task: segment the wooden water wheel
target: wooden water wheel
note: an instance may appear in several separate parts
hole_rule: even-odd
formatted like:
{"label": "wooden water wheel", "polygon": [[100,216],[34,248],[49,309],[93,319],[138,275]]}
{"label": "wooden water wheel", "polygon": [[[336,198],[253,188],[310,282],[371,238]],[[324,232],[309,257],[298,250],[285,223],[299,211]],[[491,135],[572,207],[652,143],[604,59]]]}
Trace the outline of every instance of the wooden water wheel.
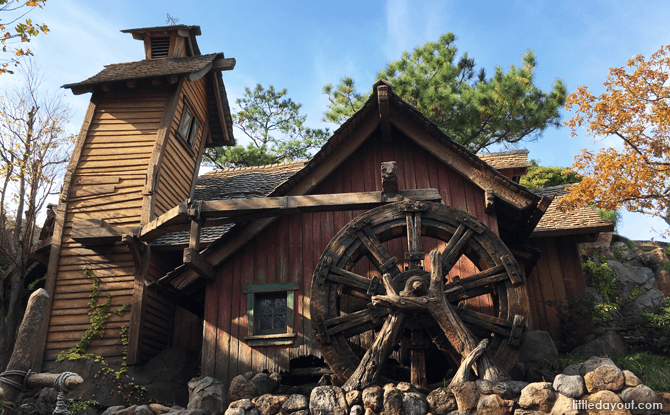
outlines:
{"label": "wooden water wheel", "polygon": [[482,379],[500,379],[516,362],[519,340],[528,314],[528,298],[523,284],[524,276],[512,254],[495,233],[471,215],[441,204],[426,202],[398,202],[373,209],[357,217],[338,232],[323,252],[313,276],[311,291],[311,317],[318,346],[328,365],[347,390],[363,388],[384,378],[397,381],[406,380],[423,386],[427,384],[426,374],[440,359],[457,369],[482,339],[486,339],[487,349],[474,368]]}

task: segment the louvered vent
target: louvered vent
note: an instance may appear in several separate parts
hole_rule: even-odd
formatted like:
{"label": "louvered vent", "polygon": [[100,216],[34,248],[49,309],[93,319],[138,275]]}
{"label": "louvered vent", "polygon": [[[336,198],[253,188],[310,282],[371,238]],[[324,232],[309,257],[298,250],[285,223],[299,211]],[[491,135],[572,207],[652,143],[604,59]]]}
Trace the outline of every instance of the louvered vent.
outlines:
{"label": "louvered vent", "polygon": [[170,37],[151,37],[151,59],[159,58],[168,57],[169,48],[170,44]]}

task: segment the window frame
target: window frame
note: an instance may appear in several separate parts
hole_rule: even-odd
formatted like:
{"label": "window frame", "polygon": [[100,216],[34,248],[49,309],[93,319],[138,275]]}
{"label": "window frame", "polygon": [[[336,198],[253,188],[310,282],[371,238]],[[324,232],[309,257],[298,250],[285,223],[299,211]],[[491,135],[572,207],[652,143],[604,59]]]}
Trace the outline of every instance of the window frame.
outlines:
{"label": "window frame", "polygon": [[[193,107],[185,96],[184,98],[182,110],[179,124],[177,129],[176,134],[181,140],[187,149],[194,153],[195,144],[197,140],[197,136],[202,123],[200,121]],[[182,131],[186,124],[190,124],[187,134],[185,136]],[[191,117],[188,121],[187,119],[187,115]]]}
{"label": "window frame", "polygon": [[[278,283],[276,284],[248,285],[242,287],[242,293],[247,293],[247,305],[248,335],[244,338],[249,346],[266,346],[289,345],[294,343],[296,335],[294,332],[295,300],[295,291],[299,290],[299,283]],[[270,334],[258,334],[256,315],[256,294],[286,292],[286,332]]]}

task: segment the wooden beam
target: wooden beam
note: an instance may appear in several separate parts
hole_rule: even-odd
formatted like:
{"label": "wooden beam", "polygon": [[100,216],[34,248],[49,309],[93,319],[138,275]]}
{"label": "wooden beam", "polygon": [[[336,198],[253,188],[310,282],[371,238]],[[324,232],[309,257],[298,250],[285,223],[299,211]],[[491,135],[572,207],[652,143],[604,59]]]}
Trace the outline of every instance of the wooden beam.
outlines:
{"label": "wooden beam", "polygon": [[224,112],[224,105],[223,105],[225,97],[222,96],[220,87],[220,83],[222,82],[220,73],[212,73],[211,77],[214,87],[213,89],[216,102],[218,116],[222,131],[227,143],[234,144],[234,137],[229,136],[229,132],[227,127],[227,123]]}
{"label": "wooden beam", "polygon": [[388,162],[381,162],[381,169],[382,191],[386,193],[394,193],[398,192],[398,186],[397,165],[395,161]]}
{"label": "wooden beam", "polygon": [[167,77],[167,79],[170,84],[174,84],[178,82],[179,81],[181,77],[178,75],[171,75]]}
{"label": "wooden beam", "polygon": [[512,237],[514,241],[520,243],[524,243],[530,236],[543,216],[544,215],[554,199],[553,196],[543,196],[539,202],[536,209],[532,213],[526,224],[518,229],[516,234]]}
{"label": "wooden beam", "polygon": [[[228,223],[245,222],[251,220],[303,212],[340,211],[368,209],[389,203],[405,200],[434,201],[438,202],[442,200],[437,189],[409,189],[395,193],[375,192],[367,192],[298,196],[273,197],[207,201],[201,201],[200,216],[209,220],[203,224],[204,227],[217,226]],[[186,201],[172,209],[141,228],[140,239],[144,241],[152,241],[164,235],[166,231],[175,231],[192,229],[189,221]],[[223,220],[216,220],[220,218],[227,218]]]}
{"label": "wooden beam", "polygon": [[86,246],[90,245],[109,244],[114,242],[121,241],[124,235],[133,234],[137,233],[138,229],[137,227],[73,227],[71,235],[72,239]]}
{"label": "wooden beam", "polygon": [[236,64],[236,62],[235,58],[218,58],[213,61],[213,65],[211,69],[213,71],[224,71],[233,70]]}
{"label": "wooden beam", "polygon": [[195,82],[201,78],[205,75],[211,70],[213,66],[212,62],[210,62],[201,69],[199,71],[189,74],[188,79],[191,82]]}
{"label": "wooden beam", "polygon": [[215,273],[213,265],[202,256],[198,252],[191,248],[184,249],[183,262],[188,268],[194,271],[203,278],[206,282],[210,283],[215,281]]}
{"label": "wooden beam", "polygon": [[156,198],[155,191],[157,188],[161,170],[162,162],[169,138],[170,130],[182,92],[184,82],[184,78],[182,78],[170,95],[161,115],[161,121],[157,133],[156,140],[149,163],[149,170],[147,173],[147,179],[143,190],[142,213],[140,224],[144,225],[154,219],[155,204]]}
{"label": "wooden beam", "polygon": [[507,183],[511,186],[506,186],[503,179],[493,172],[486,169],[481,170],[474,164],[465,158],[466,153],[461,154],[439,139],[427,132],[398,112],[392,110],[391,122],[398,129],[421,147],[458,172],[465,178],[483,190],[489,190],[495,192],[496,196],[519,210],[530,207],[534,204],[536,199],[522,195],[512,186],[512,182]]}
{"label": "wooden beam", "polygon": [[32,248],[32,252],[35,253],[41,253],[46,252],[51,249],[51,246],[53,238],[54,237],[50,236],[43,240],[41,240],[34,244]]}
{"label": "wooden beam", "polygon": [[389,97],[389,85],[382,84],[377,86],[377,93],[379,113],[382,133],[382,143],[392,143],[391,124],[390,120]]}
{"label": "wooden beam", "polygon": [[162,236],[165,233],[159,229],[162,227],[168,227],[176,224],[185,223],[187,219],[188,206],[188,202],[186,201],[171,209],[162,215],[148,223],[142,226],[140,233],[140,239],[144,241],[152,241]]}

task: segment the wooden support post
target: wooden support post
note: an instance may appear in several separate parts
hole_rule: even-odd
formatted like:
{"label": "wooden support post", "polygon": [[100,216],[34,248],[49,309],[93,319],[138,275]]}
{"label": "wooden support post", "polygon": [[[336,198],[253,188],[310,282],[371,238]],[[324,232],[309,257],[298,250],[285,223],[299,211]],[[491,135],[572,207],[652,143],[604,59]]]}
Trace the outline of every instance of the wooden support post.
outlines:
{"label": "wooden support post", "polygon": [[377,94],[379,109],[380,121],[382,132],[382,143],[392,143],[391,124],[390,118],[389,97],[389,85],[377,85]]}
{"label": "wooden support post", "polygon": [[195,271],[208,282],[212,282],[216,279],[213,265],[202,256],[200,254],[200,240],[202,228],[205,222],[205,218],[201,215],[202,201],[196,199],[190,206],[188,210],[188,216],[191,220],[191,225],[189,243],[189,247],[184,250],[183,261],[189,268]]}
{"label": "wooden support post", "polygon": [[[49,296],[45,289],[39,289],[30,296],[25,314],[19,329],[14,349],[7,367],[7,371],[13,371],[26,372],[30,370],[35,354],[40,352],[40,344],[34,340],[39,332],[49,300]],[[4,402],[3,406],[8,407],[7,405],[15,402],[21,390],[12,385],[0,381],[0,397]],[[23,384],[23,376],[19,375],[9,375],[6,379]]]}
{"label": "wooden support post", "polygon": [[390,161],[388,162],[382,162],[381,165],[382,191],[385,193],[398,193],[398,188],[397,165],[395,161]]}

